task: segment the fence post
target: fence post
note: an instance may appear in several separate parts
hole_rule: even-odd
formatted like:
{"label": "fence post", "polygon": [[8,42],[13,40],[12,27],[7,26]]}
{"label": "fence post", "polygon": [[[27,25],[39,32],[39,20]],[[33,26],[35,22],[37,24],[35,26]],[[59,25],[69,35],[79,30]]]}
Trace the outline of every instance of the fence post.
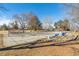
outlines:
{"label": "fence post", "polygon": [[0,34],[0,48],[3,47],[4,47],[3,44],[3,34]]}

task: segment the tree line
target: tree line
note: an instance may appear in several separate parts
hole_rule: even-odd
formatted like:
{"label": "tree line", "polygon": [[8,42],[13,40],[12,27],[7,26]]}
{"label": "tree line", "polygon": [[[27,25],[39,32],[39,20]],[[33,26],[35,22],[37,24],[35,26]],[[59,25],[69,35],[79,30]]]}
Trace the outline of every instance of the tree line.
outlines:
{"label": "tree line", "polygon": [[12,29],[19,30],[17,29],[22,30],[23,30],[24,33],[24,30],[34,30],[35,31],[40,30],[51,31],[58,30],[61,31],[59,30],[65,31],[69,31],[70,30],[70,26],[69,21],[68,19],[63,20],[59,20],[59,21],[54,23],[54,28],[52,25],[53,23],[52,23],[50,18],[45,19],[44,24],[41,22],[37,16],[30,13],[28,14],[17,14],[12,16],[12,20],[8,25],[4,24],[0,26],[0,30],[14,30]]}

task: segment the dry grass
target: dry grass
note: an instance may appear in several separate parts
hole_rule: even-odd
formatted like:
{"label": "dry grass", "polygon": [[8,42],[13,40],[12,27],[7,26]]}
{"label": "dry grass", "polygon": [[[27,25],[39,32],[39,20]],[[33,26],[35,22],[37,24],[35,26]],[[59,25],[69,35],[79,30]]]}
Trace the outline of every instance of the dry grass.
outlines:
{"label": "dry grass", "polygon": [[[17,50],[5,50],[5,51],[0,51],[0,56],[72,56],[72,55],[79,55],[79,44],[73,44],[73,45],[65,45],[65,46],[46,46],[46,47],[33,48],[33,49],[25,48],[25,49],[17,49]],[[2,44],[2,41],[1,40],[3,36],[0,36],[0,45]],[[74,31],[72,34],[79,34],[78,32],[75,33]],[[0,35],[2,32],[0,32]],[[5,34],[5,32],[3,32]],[[1,46],[0,46],[1,47]]]}

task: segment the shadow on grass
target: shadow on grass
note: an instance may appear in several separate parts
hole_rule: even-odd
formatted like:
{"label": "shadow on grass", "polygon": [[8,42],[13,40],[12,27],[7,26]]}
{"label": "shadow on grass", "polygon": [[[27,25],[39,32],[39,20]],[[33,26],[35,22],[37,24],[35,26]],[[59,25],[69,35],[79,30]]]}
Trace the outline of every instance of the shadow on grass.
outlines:
{"label": "shadow on grass", "polygon": [[0,48],[0,51],[12,50],[23,49],[29,49],[38,48],[50,46],[59,46],[61,45],[49,44],[51,45],[46,45],[34,46],[28,46],[20,47],[12,48],[12,47]]}
{"label": "shadow on grass", "polygon": [[30,46],[18,47],[14,48],[10,47],[4,48],[0,48],[0,52],[1,51],[13,50],[24,49],[32,49],[45,47],[52,46],[50,47],[59,46],[63,46],[68,45],[79,44],[79,43],[66,44],[60,43],[62,44],[52,44],[46,45],[34,46]]}

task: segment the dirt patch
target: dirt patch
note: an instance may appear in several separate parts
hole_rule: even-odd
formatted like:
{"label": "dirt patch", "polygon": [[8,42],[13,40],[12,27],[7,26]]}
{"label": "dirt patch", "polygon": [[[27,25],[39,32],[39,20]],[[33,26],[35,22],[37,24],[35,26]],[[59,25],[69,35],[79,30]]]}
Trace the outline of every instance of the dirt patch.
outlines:
{"label": "dirt patch", "polygon": [[51,56],[60,56],[63,55],[61,56],[68,55],[73,55],[73,51],[74,52],[71,48],[69,48],[58,46],[53,46],[51,47],[45,47],[33,49],[29,51],[29,55],[38,55]]}
{"label": "dirt patch", "polygon": [[75,44],[73,45],[69,45],[66,47],[72,48],[74,52],[74,56],[79,56],[79,44]]}
{"label": "dirt patch", "polygon": [[14,50],[0,51],[0,56],[69,56],[70,54],[70,56],[74,55],[74,52],[72,48],[61,46],[50,46],[52,47],[48,46],[50,47],[44,47],[38,48],[28,49]]}

